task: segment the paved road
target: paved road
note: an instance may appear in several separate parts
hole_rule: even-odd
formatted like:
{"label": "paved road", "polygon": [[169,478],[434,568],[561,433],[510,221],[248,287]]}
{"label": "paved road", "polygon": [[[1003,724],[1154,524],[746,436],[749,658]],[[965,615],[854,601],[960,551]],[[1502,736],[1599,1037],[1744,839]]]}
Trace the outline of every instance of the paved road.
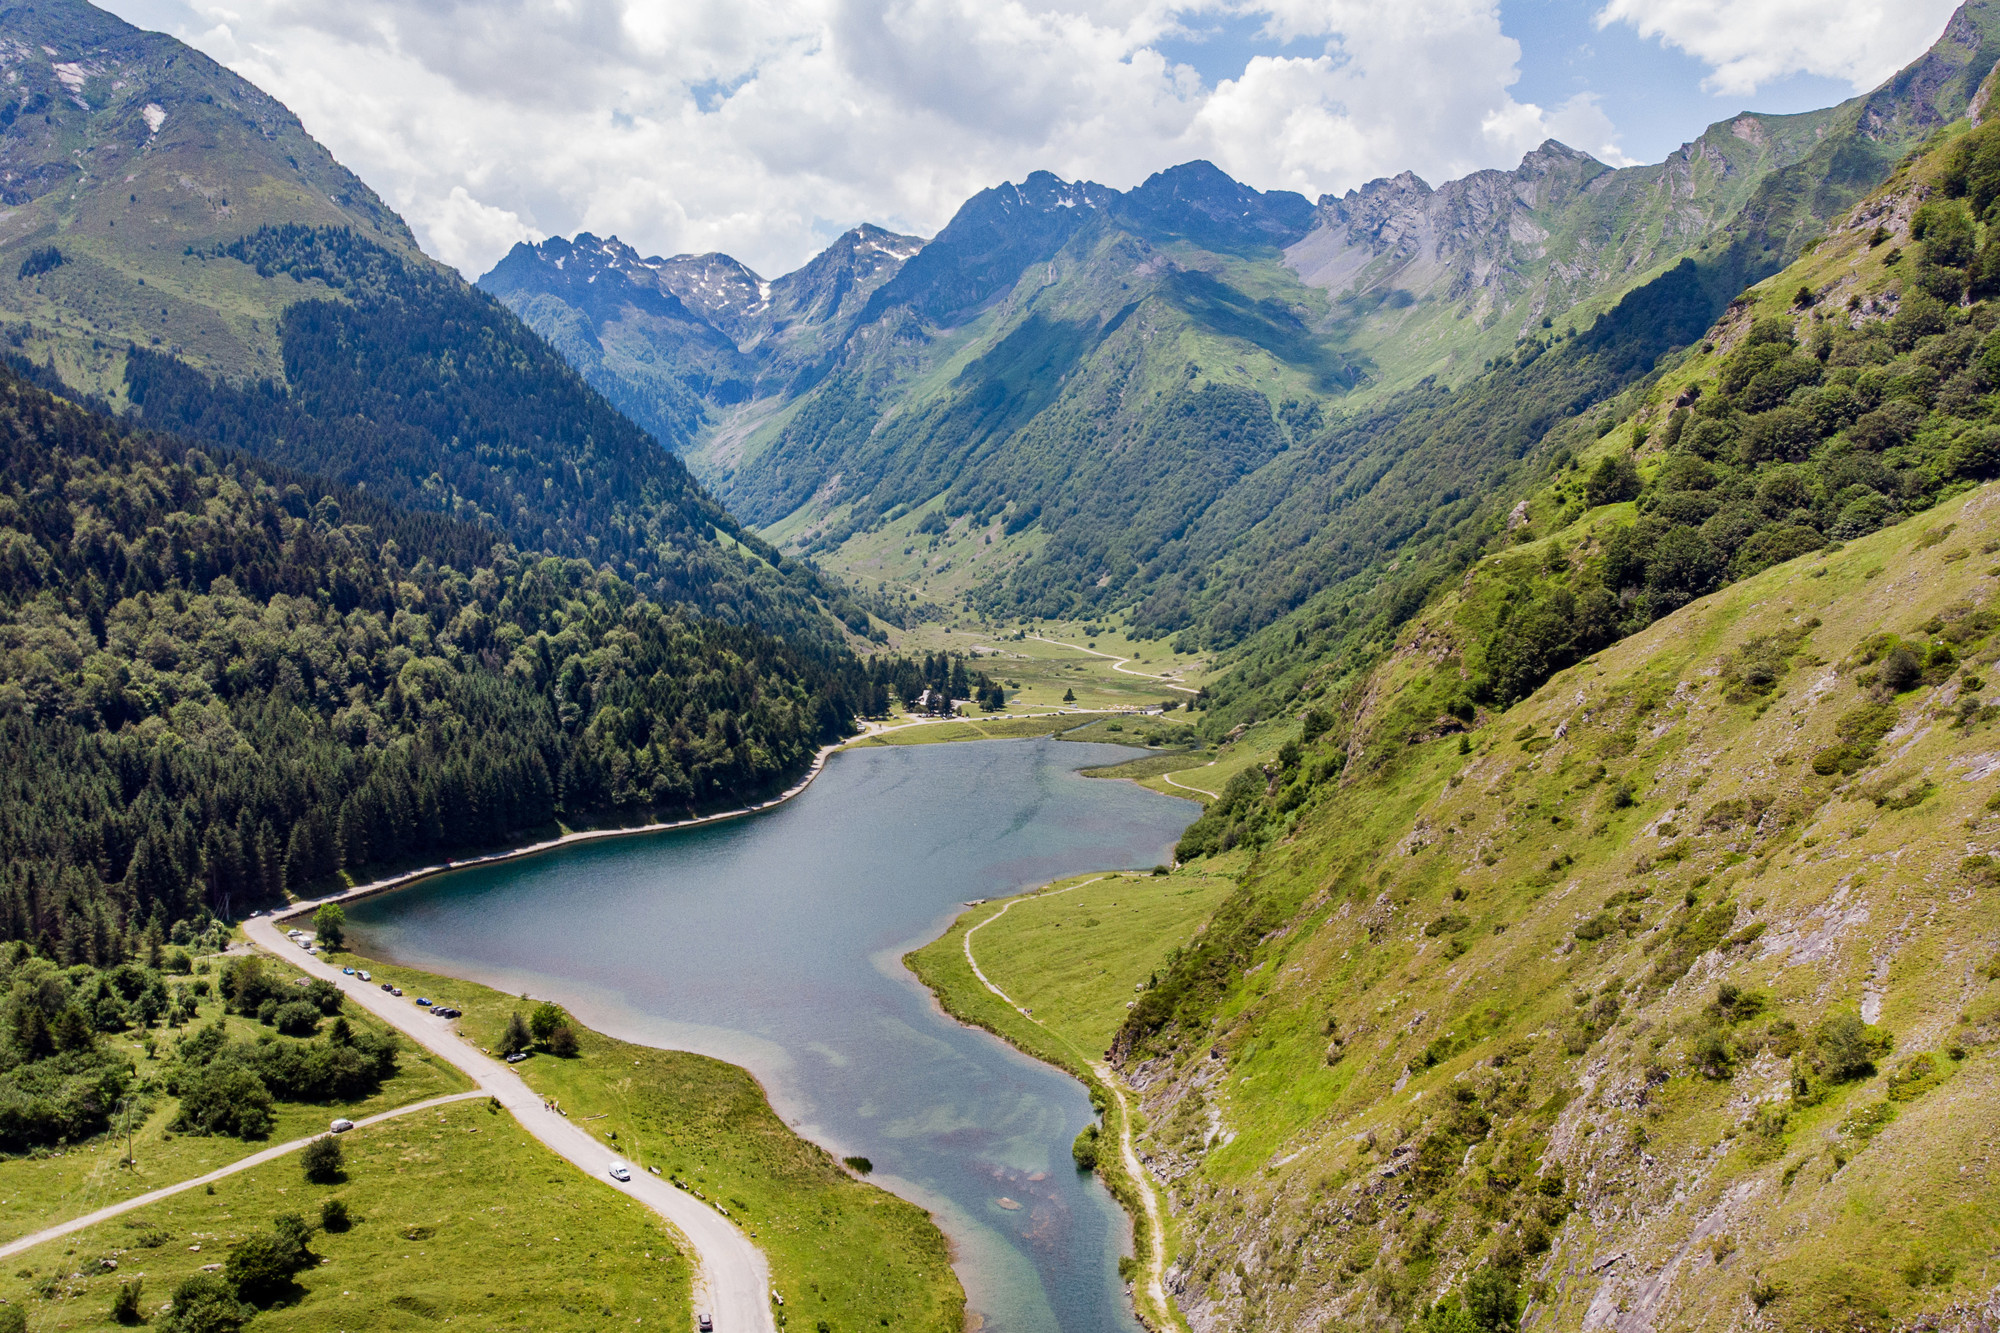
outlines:
{"label": "paved road", "polygon": [[[203,1175],[137,1196],[19,1238],[0,1246],[0,1259],[8,1258],[46,1242],[196,1187],[206,1185],[247,1169],[269,1162],[301,1149],[320,1135],[314,1135],[267,1148]],[[376,1114],[354,1122],[359,1128],[445,1104],[488,1095],[484,1092],[474,1091],[430,1099]]]}
{"label": "paved road", "polygon": [[620,1155],[567,1118],[546,1109],[542,1098],[510,1067],[459,1037],[450,1021],[435,1019],[408,998],[399,999],[294,947],[273,918],[260,916],[244,923],[245,933],[254,943],[304,971],[339,985],[350,1001],[385,1020],[420,1045],[451,1062],[475,1081],[481,1094],[495,1097],[539,1140],[604,1185],[627,1194],[668,1220],[692,1245],[697,1259],[696,1306],[712,1313],[717,1333],[776,1333],[770,1305],[770,1274],[765,1256],[738,1228],[705,1204],[661,1178],[636,1169],[629,1184],[611,1181],[606,1168]]}

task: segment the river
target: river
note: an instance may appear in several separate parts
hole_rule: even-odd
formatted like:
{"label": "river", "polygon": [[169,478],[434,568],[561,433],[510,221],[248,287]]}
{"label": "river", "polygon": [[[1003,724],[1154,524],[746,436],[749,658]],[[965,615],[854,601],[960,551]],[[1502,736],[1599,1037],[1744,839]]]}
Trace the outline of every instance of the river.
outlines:
{"label": "river", "polygon": [[1078,871],[1161,862],[1197,807],[1127,783],[1081,778],[1076,769],[1130,759],[1130,748],[1039,739],[871,748],[839,753],[801,796],[756,817],[677,833],[584,843],[547,855],[459,872],[349,907],[355,946],[372,956],[559,1001],[595,1029],[635,1042],[694,1050],[750,1068],[788,1124],[837,1154],[872,1158],[875,1181],[931,1209],[953,1240],[969,1303],[992,1333],[1138,1333],[1115,1266],[1129,1247],[1125,1217],[1097,1180],[1073,1170],[1068,1145],[1093,1114],[1080,1084],[945,1016],[900,962],[902,954],[939,934],[968,899],[1001,896]]}

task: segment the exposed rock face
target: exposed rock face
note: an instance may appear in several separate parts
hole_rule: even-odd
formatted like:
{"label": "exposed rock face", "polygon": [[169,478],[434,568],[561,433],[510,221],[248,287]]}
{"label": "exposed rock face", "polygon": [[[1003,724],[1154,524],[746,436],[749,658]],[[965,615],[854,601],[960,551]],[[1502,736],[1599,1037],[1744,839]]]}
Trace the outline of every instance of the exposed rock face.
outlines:
{"label": "exposed rock face", "polygon": [[865,300],[921,248],[921,240],[865,225],[846,233],[799,271],[769,282],[730,256],[717,253],[646,258],[617,238],[586,234],[518,245],[480,281],[559,348],[599,390],[669,447],[685,446],[702,423],[705,403],[725,407],[756,397],[760,381],[783,385],[851,331]]}

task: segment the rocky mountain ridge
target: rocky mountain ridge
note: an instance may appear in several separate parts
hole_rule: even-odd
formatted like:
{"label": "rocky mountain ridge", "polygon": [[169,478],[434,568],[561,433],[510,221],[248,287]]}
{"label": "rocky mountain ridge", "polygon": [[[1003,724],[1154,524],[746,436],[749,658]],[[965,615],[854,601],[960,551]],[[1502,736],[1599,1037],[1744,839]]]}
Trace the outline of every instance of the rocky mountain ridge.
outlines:
{"label": "rocky mountain ridge", "polygon": [[[2000,7],[1967,0],[1930,52],[1874,92],[1820,112],[1721,121],[1659,165],[1615,169],[1557,143],[1544,144],[1512,171],[1484,171],[1434,189],[1408,174],[1319,201],[1247,188],[1208,163],[1184,163],[1124,192],[1041,173],[981,192],[859,302],[791,324],[782,343],[730,334],[751,363],[716,361],[707,332],[648,326],[638,309],[575,361],[607,392],[678,404],[648,421],[729,504],[777,540],[920,598],[939,577],[990,615],[1098,616],[1126,610],[1146,632],[1189,633],[1191,643],[1225,648],[1349,573],[1394,562],[1398,543],[1433,528],[1496,480],[1543,431],[1629,382],[1703,329],[1744,286],[1780,269],[1887,174],[1916,141],[1961,116],[2000,50]],[[483,281],[566,349],[578,306],[500,271]],[[1444,452],[1419,466],[1400,443],[1414,431]],[[1477,430],[1470,404],[1492,399],[1491,429]],[[1420,504],[1399,488],[1425,472]],[[1196,455],[1227,465],[1186,469]]]}

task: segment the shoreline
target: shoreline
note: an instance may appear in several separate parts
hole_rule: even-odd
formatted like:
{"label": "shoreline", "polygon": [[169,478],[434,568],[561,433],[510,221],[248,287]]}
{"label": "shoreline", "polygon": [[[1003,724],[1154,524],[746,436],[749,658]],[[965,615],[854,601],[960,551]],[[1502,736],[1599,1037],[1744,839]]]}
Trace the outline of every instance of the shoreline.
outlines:
{"label": "shoreline", "polygon": [[335,894],[295,902],[271,911],[270,919],[279,923],[298,920],[327,904],[345,904],[385,894],[443,874],[535,856],[590,841],[668,832],[741,819],[774,808],[802,793],[823,770],[827,759],[859,737],[850,737],[820,748],[800,780],[779,794],[760,803],[682,820],[634,826],[576,831],[522,847],[438,863],[377,880]]}
{"label": "shoreline", "polygon": [[[680,820],[633,826],[580,830],[525,846],[425,866],[354,887],[335,894],[300,900],[270,910],[270,919],[277,922],[295,921],[328,904],[345,904],[385,894],[443,874],[535,856],[594,840],[665,833],[736,820],[769,811],[803,793],[823,770],[831,755],[874,737],[909,728],[969,720],[954,716],[913,719],[887,726],[865,726],[863,732],[820,747],[804,774],[791,786],[775,796],[755,804]],[[1128,712],[1133,710],[1057,710],[1053,712],[993,716],[1022,718]]]}
{"label": "shoreline", "polygon": [[[1107,1134],[1118,1146],[1119,1172],[1096,1171],[1100,1181],[1126,1216],[1153,1309],[1139,1299],[1140,1284],[1127,1278],[1127,1295],[1134,1317],[1148,1333],[1169,1333],[1187,1326],[1165,1290],[1166,1227],[1151,1186],[1132,1169],[1139,1166],[1131,1135],[1133,1112],[1111,1067],[1090,1057],[1033,1016],[983,974],[970,948],[970,935],[1025,900],[1069,892],[1110,877],[1143,874],[1128,868],[1091,873],[1059,890],[1046,883],[1005,897],[968,901],[939,934],[900,957],[907,972],[928,992],[936,1009],[961,1026],[985,1031],[1014,1051],[1080,1083],[1104,1102],[1100,1112]],[[960,931],[961,954],[974,981],[1016,1017],[1046,1035],[1052,1045],[1040,1047],[977,1011],[936,972],[919,964],[918,955]],[[998,905],[1000,910],[967,925],[981,909]]]}

